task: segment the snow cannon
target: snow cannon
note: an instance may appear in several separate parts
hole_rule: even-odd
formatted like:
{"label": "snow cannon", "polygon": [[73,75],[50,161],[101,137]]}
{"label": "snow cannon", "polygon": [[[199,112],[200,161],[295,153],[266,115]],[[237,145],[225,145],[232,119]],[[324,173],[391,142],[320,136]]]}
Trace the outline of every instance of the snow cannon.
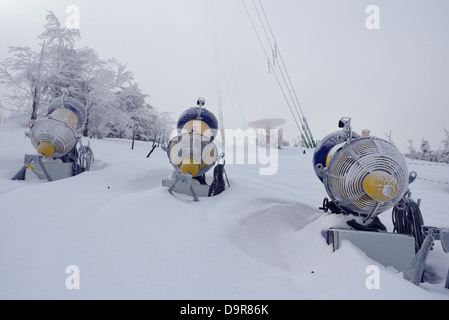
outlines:
{"label": "snow cannon", "polygon": [[218,151],[216,146],[213,142],[218,131],[218,121],[214,114],[203,107],[204,102],[200,99],[197,101],[198,107],[189,108],[182,113],[178,120],[177,124],[178,136],[171,140],[168,147],[168,156],[172,165],[178,170],[178,169],[184,174],[190,173],[195,178],[201,177],[212,167],[218,159]]}
{"label": "snow cannon", "polygon": [[[329,134],[317,145],[313,159],[315,172],[324,185],[325,189],[331,200],[325,198],[321,210],[335,214],[341,214],[348,227],[333,227],[322,231],[323,236],[334,251],[339,249],[345,240],[359,248],[369,257],[387,267],[392,267],[403,273],[405,279],[417,285],[422,281],[427,257],[435,240],[440,241],[445,252],[449,252],[449,228],[441,228],[424,225],[419,205],[411,197],[409,186],[417,177],[416,171],[408,172],[406,160],[399,150],[390,142],[369,135],[368,131],[364,130],[361,136],[351,131],[351,118],[344,117],[339,122],[339,126],[342,130]],[[377,215],[392,208],[393,231],[389,233]],[[449,289],[449,272],[445,287]]]}
{"label": "snow cannon", "polygon": [[177,124],[177,135],[170,142],[167,148],[167,155],[171,164],[175,169],[170,178],[163,181],[163,186],[169,187],[169,192],[187,193],[193,196],[195,201],[199,201],[198,197],[216,195],[222,192],[225,188],[223,179],[224,169],[224,162],[218,164],[214,171],[214,179],[210,187],[207,183],[205,174],[221,160],[224,158],[224,154],[219,154],[218,148],[214,142],[218,132],[218,121],[214,114],[204,107],[205,100],[200,97],[197,101],[197,107],[192,107],[184,111],[179,118]]}
{"label": "snow cannon", "polygon": [[405,158],[397,148],[390,142],[372,136],[360,136],[352,131],[349,118],[342,118],[339,122],[339,126],[342,130],[329,134],[320,142],[315,151],[313,161],[315,172],[324,185],[325,189],[331,200],[324,199],[322,208],[326,213],[329,209],[333,213],[340,213],[357,217],[359,221],[352,221],[352,226],[356,227],[380,230],[386,230],[380,222],[377,215],[392,208],[403,199],[408,190],[408,186],[416,177],[416,171],[409,174]]}
{"label": "snow cannon", "polygon": [[86,109],[76,100],[72,98],[63,96],[52,101],[48,109],[46,117],[34,122],[30,130],[30,135],[31,141],[37,152],[47,158],[51,157],[55,158],[59,158],[65,155],[71,151],[75,145],[76,141],[76,132],[81,130],[84,126],[87,116]]}
{"label": "snow cannon", "polygon": [[25,155],[25,165],[12,180],[25,180],[26,168],[31,169],[40,179],[55,180],[75,175],[84,171],[89,170],[90,165],[93,161],[93,154],[90,146],[83,146],[81,140],[81,131],[85,124],[87,117],[86,109],[76,100],[64,95],[53,100],[49,106],[46,115],[41,119],[31,122],[30,131],[27,135],[29,136],[32,144],[37,151],[37,155]]}

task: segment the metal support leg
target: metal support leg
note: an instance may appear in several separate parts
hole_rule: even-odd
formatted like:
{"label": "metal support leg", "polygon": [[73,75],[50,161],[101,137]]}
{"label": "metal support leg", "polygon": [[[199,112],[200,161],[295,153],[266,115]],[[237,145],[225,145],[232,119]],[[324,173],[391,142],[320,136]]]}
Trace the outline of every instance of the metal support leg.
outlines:
{"label": "metal support leg", "polygon": [[170,194],[171,194],[178,184],[182,182],[187,184],[188,189],[189,187],[190,192],[193,197],[195,202],[198,202],[199,200],[193,188],[192,183],[192,175],[188,173],[186,174],[179,174],[179,172],[176,176],[175,182],[173,184],[169,189]]}
{"label": "metal support leg", "polygon": [[33,155],[27,154],[24,158],[24,165],[19,171],[12,179],[13,180],[25,180],[26,173],[26,169],[29,168],[34,171],[36,170],[36,166],[37,166],[39,170],[40,168],[44,174],[46,179],[50,182],[54,180],[46,168],[44,163],[42,161],[42,155]]}
{"label": "metal support leg", "polygon": [[24,165],[14,176],[11,180],[25,180],[26,174],[27,165]]}
{"label": "metal support leg", "polygon": [[427,234],[421,247],[417,254],[411,260],[406,267],[403,272],[404,274],[404,278],[409,281],[418,286],[420,284],[426,263],[427,257],[431,247],[433,244],[433,238],[431,234]]}
{"label": "metal support leg", "polygon": [[[422,226],[422,231],[426,236],[422,244],[420,250],[416,254],[414,258],[410,261],[404,270],[404,278],[418,286],[421,280],[424,270],[428,254],[435,240],[436,241],[440,241],[442,245],[444,252],[449,253],[449,228],[439,228],[426,226]],[[449,289],[449,272],[448,274],[445,287]]]}
{"label": "metal support leg", "polygon": [[49,173],[45,166],[42,162],[42,156],[39,156],[38,159],[39,164],[41,167],[46,177],[49,182],[53,181],[53,179]]}

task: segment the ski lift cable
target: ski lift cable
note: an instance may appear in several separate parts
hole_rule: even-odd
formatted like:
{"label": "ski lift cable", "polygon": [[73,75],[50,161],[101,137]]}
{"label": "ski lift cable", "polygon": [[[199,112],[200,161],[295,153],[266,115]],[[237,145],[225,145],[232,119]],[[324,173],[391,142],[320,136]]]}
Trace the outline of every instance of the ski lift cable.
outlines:
{"label": "ski lift cable", "polygon": [[[307,127],[307,122],[305,125],[306,120],[304,116],[301,118],[300,110],[302,111],[297,98],[296,101],[298,103],[299,107],[296,105],[295,100],[290,89],[290,87],[293,89],[293,86],[290,80],[290,86],[288,84],[284,74],[283,69],[279,66],[279,70],[293,105],[300,121],[308,143],[310,146],[314,146],[310,137]],[[273,68],[275,65],[276,52],[278,51],[277,41],[274,39],[274,47],[272,44],[265,27],[265,23],[263,21],[256,4],[254,0],[252,0],[253,5],[265,35],[268,42],[273,53]],[[285,64],[283,64],[286,72]],[[303,120],[304,117],[304,122]]]}
{"label": "ski lift cable", "polygon": [[259,0],[259,4],[261,8],[263,14],[271,36],[276,46],[276,53],[280,60],[287,76],[290,86],[291,86],[295,96],[296,101],[303,117],[304,117],[304,114],[301,106],[298,99],[293,85],[289,74],[284,61],[278,45],[277,46],[277,41],[272,30],[271,25],[269,21],[265,11],[262,3],[261,0]]}
{"label": "ski lift cable", "polygon": [[[301,134],[306,146],[316,147],[316,146],[313,140],[313,136],[311,140],[312,133],[311,135],[310,131],[307,121],[305,117],[301,117],[300,113],[301,109],[297,97],[296,99],[296,103],[291,91],[290,88],[294,89],[292,84],[290,80],[290,86],[287,81],[284,74],[282,67],[280,66],[279,68],[284,84],[288,91],[291,100],[299,119],[301,123],[302,128],[305,133],[305,138],[303,134]],[[273,54],[273,67],[275,66],[275,62],[277,58],[278,48],[276,40],[274,38],[274,48],[266,30],[265,25],[262,19],[256,4],[254,0],[252,0],[254,7],[264,32]],[[283,63],[284,68],[288,75],[285,65],[285,63]],[[268,58],[269,68],[270,66],[270,61]],[[296,105],[298,102],[298,106]]]}
{"label": "ski lift cable", "polygon": [[274,42],[276,46],[276,54],[279,55],[280,60],[285,71],[291,87],[296,100],[297,104],[302,115],[308,132],[310,135],[312,141],[314,141],[313,136],[311,130],[307,121],[296,93],[296,91],[292,83],[292,82],[281,53],[278,46],[277,47],[277,42],[271,27],[271,25],[269,21],[262,3],[261,0],[259,0],[259,2],[262,12],[264,16],[269,30]]}
{"label": "ski lift cable", "polygon": [[312,133],[308,124],[300,103],[296,93],[296,91],[292,83],[291,78],[287,69],[283,58],[275,37],[271,27],[271,25],[266,14],[264,7],[261,0],[259,0],[259,4],[261,8],[263,14],[267,25],[271,35],[275,44],[276,55],[280,57],[279,58],[281,62],[287,76],[288,80],[293,92],[295,98],[299,109],[306,125],[308,131],[309,131],[312,140],[313,142],[313,138]]}
{"label": "ski lift cable", "polygon": [[[274,52],[278,50],[278,48],[276,43],[275,41],[274,47],[271,42],[270,38],[266,30],[265,25],[254,0],[252,0],[256,13],[258,17],[263,30],[271,49],[273,53],[273,57],[274,59],[275,55]],[[300,115],[299,111],[287,82],[283,71],[280,67],[279,70],[284,82],[293,105],[294,105],[302,126],[304,126],[301,115]],[[275,67],[275,63],[274,62],[275,60],[273,59],[273,67]],[[290,85],[292,87],[291,82]]]}
{"label": "ski lift cable", "polygon": [[[270,65],[271,65],[270,59],[268,55],[264,45],[257,29],[251,16],[247,6],[246,5],[244,1],[245,0],[241,0],[244,6],[247,13],[249,19],[257,36],[257,37],[265,55]],[[272,67],[273,74],[280,88],[286,102],[289,108],[295,122],[299,131],[303,137],[303,134],[300,126],[292,109],[284,90],[274,69]]]}
{"label": "ski lift cable", "polygon": [[[294,113],[288,100],[284,90],[274,69],[273,68],[273,73],[277,82],[279,86],[290,111],[296,124],[298,129],[301,134],[302,137],[304,137],[303,133]],[[268,60],[270,64],[270,60],[264,45],[259,34],[252,18],[251,17],[250,13],[244,1],[245,0],[241,0],[244,6],[250,21],[256,33],[257,37],[265,55]]]}

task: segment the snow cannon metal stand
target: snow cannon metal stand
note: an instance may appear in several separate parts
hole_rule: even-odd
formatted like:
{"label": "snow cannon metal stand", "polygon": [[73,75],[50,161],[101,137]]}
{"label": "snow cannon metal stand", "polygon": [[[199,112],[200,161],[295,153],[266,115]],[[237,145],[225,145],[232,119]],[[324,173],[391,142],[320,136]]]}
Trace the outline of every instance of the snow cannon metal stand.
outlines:
{"label": "snow cannon metal stand", "polygon": [[[335,214],[341,214],[349,228],[331,228],[322,232],[328,244],[333,246],[334,251],[339,249],[342,240],[348,240],[360,248],[371,258],[386,266],[392,266],[404,274],[404,278],[417,285],[422,279],[428,252],[434,240],[441,240],[445,252],[449,252],[449,229],[424,226],[419,206],[411,197],[411,193],[408,187],[417,177],[416,172],[408,172],[405,158],[395,146],[389,142],[381,139],[364,135],[360,136],[352,131],[350,118],[344,117],[339,122],[339,127],[343,129],[330,134],[321,140],[315,151],[313,162],[315,173],[323,184],[331,200],[325,198],[321,210]],[[378,217],[379,214],[392,208],[393,232],[388,232]],[[449,288],[449,274],[445,287]]]}
{"label": "snow cannon metal stand", "polygon": [[[219,154],[218,149],[214,142],[218,129],[218,122],[214,114],[204,108],[205,100],[200,97],[197,102],[197,107],[190,108],[181,114],[177,124],[178,135],[171,140],[167,149],[167,154],[170,162],[175,169],[172,175],[167,179],[162,181],[162,187],[168,187],[169,194],[178,193],[187,194],[193,197],[195,202],[199,201],[199,197],[208,197],[220,194],[225,188],[224,176],[228,177],[224,169],[225,162],[223,153]],[[205,173],[215,166],[214,179],[210,186],[206,183]]]}
{"label": "snow cannon metal stand", "polygon": [[64,95],[52,101],[44,118],[33,122],[27,135],[30,139],[38,154],[26,154],[24,158],[24,165],[11,180],[25,180],[27,168],[35,173],[39,179],[44,179],[51,181],[67,178],[89,170],[94,158],[90,143],[86,146],[82,144],[80,132],[85,123],[87,115],[86,110],[77,100]]}
{"label": "snow cannon metal stand", "polygon": [[[409,281],[418,286],[422,280],[428,254],[434,244],[434,241],[440,241],[443,249],[445,253],[449,253],[449,228],[440,228],[425,226],[422,227],[422,232],[425,236],[424,240],[419,250],[416,254],[410,261],[403,270],[404,278]],[[445,288],[449,290],[449,269],[448,272],[445,284]]]}

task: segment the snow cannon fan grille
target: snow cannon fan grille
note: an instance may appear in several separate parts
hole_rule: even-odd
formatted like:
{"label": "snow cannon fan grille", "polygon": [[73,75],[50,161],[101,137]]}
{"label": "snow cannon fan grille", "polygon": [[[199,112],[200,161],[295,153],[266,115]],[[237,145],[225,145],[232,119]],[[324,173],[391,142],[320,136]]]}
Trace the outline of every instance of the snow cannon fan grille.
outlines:
{"label": "snow cannon fan grille", "polygon": [[35,149],[38,149],[43,142],[54,146],[54,152],[50,155],[54,158],[58,158],[64,156],[72,150],[76,144],[76,132],[83,128],[86,120],[86,109],[76,100],[72,98],[63,96],[55,99],[49,106],[46,118],[35,121],[30,130],[30,134],[31,142]]}
{"label": "snow cannon fan grille", "polygon": [[330,159],[324,171],[323,183],[327,192],[331,198],[339,207],[344,208],[346,212],[355,213],[366,216],[383,212],[391,208],[402,199],[407,191],[408,183],[408,171],[405,159],[396,147],[387,141],[373,137],[361,137],[341,144]]}
{"label": "snow cannon fan grille", "polygon": [[197,132],[191,131],[193,132],[184,133],[173,138],[170,142],[167,150],[167,154],[173,167],[179,171],[183,165],[191,163],[197,165],[197,171],[192,174],[193,177],[201,176],[213,167],[218,159],[218,151],[216,145],[206,136]]}
{"label": "snow cannon fan grille", "polygon": [[75,134],[74,130],[64,123],[60,121],[53,119],[42,119],[35,122],[32,127],[30,133],[31,142],[35,149],[39,149],[38,148],[41,142],[48,142],[55,146],[55,151],[52,155],[52,157],[57,158],[63,156],[72,150],[76,143]]}

